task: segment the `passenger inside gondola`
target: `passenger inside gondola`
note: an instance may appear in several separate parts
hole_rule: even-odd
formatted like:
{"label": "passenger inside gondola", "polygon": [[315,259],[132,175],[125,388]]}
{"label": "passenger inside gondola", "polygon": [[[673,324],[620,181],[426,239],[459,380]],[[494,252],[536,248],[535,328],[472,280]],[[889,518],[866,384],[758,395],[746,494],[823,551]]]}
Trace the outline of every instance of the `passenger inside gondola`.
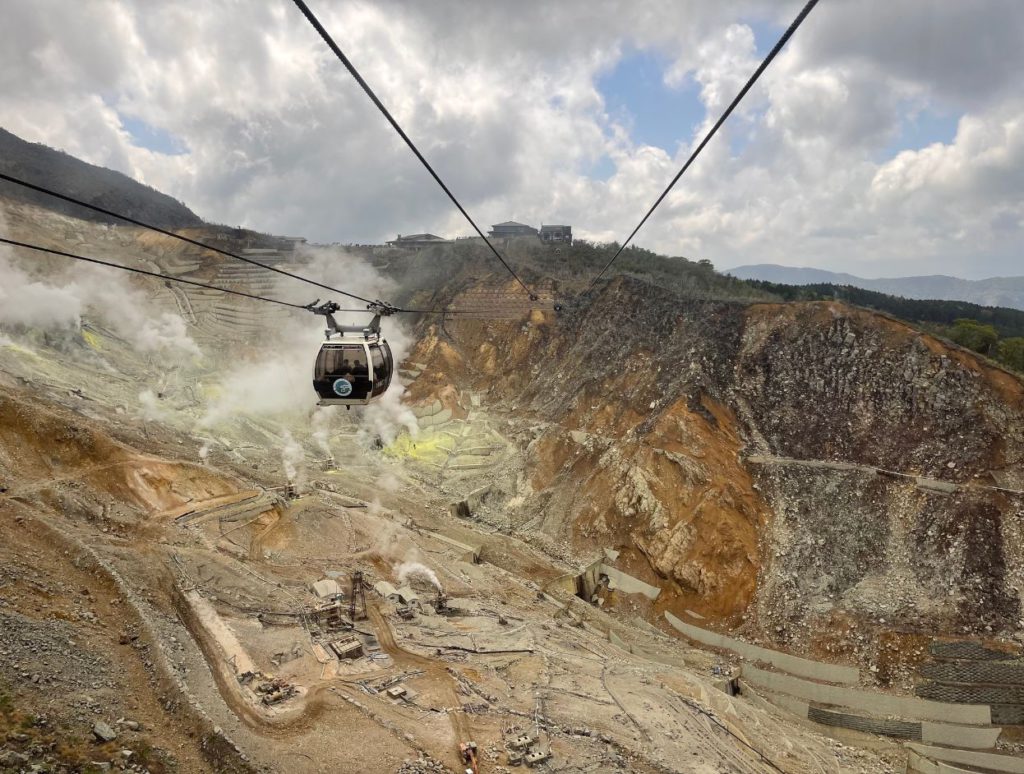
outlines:
{"label": "passenger inside gondola", "polygon": [[365,399],[370,393],[372,387],[366,365],[365,349],[360,345],[329,345],[322,348],[317,359],[314,377],[314,386],[319,396],[323,399],[337,400],[341,399],[358,400]]}

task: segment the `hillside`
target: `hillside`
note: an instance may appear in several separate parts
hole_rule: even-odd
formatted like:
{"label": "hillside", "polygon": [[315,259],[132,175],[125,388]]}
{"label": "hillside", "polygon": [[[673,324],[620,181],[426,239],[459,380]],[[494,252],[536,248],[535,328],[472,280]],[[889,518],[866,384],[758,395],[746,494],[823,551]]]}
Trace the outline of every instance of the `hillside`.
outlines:
{"label": "hillside", "polygon": [[725,272],[734,277],[747,280],[758,280],[776,284],[803,286],[808,285],[820,285],[849,286],[910,299],[928,299],[961,301],[982,306],[1007,307],[1024,311],[1024,277],[997,277],[978,280],[970,280],[941,275],[937,275],[871,279],[809,267],[790,267],[771,264],[738,266]]}
{"label": "hillside", "polygon": [[[758,518],[736,526],[735,540],[714,519],[729,508],[693,508],[719,549],[680,558],[618,520],[619,497],[604,502],[613,532],[572,508],[572,493],[595,475],[585,506],[597,504],[638,451],[632,486],[664,472],[666,488],[680,484],[672,469],[695,458],[703,408],[679,396],[703,374],[724,383],[728,358],[713,353],[739,329],[743,306],[691,311],[722,335],[674,334],[676,295],[635,280],[617,280],[564,319],[543,311],[503,320],[388,319],[385,328],[402,368],[385,401],[367,409],[314,411],[308,371],[322,334],[320,322],[301,310],[276,310],[206,289],[135,278],[116,288],[118,296],[146,298],[146,315],[122,320],[125,309],[86,305],[79,326],[4,325],[0,342],[0,527],[10,539],[0,544],[5,659],[0,660],[0,731],[9,731],[5,761],[76,771],[91,761],[123,760],[125,748],[149,771],[318,771],[338,769],[414,773],[459,770],[458,742],[472,738],[485,753],[488,773],[514,760],[516,740],[528,732],[556,764],[608,771],[714,771],[763,772],[762,758],[784,760],[789,771],[886,772],[898,767],[903,753],[891,743],[877,752],[836,747],[810,728],[712,686],[726,660],[659,630],[643,596],[603,588],[604,606],[588,604],[560,587],[594,561],[594,547],[623,549],[616,568],[707,591],[708,625],[720,625],[756,594]],[[11,203],[5,213],[14,236],[29,241],[65,240],[120,261],[143,259],[161,271],[248,291],[281,293],[274,277],[131,228],[110,228]],[[571,463],[546,449],[574,429],[607,435],[608,472]],[[742,495],[750,482],[734,453],[744,441],[724,424],[704,467],[720,461]],[[66,281],[66,264],[13,249],[8,257],[40,286]],[[362,262],[338,250],[322,252],[350,279],[395,289]],[[671,403],[651,433],[641,415],[653,389]],[[172,333],[179,319],[195,348],[158,346],[150,334]],[[665,513],[678,554],[686,514],[673,502]],[[502,282],[483,274],[455,278],[467,294]],[[333,606],[313,588],[321,580],[338,582],[344,601]],[[312,273],[322,263],[296,253],[287,265]],[[352,589],[365,591],[365,609],[349,620]],[[562,541],[559,529],[588,531],[590,542]],[[733,577],[734,602],[712,584]],[[628,489],[620,506],[653,502]],[[634,368],[643,369],[644,383],[627,395]],[[623,383],[609,382],[625,349]],[[708,569],[706,580],[686,573],[689,565]],[[452,506],[473,499],[468,519]],[[665,603],[690,604],[673,590]],[[701,372],[675,367],[690,358]],[[708,490],[696,481],[684,497]],[[755,498],[748,513],[767,515]]]}
{"label": "hillside", "polygon": [[961,301],[927,300],[909,299],[850,286],[826,284],[815,284],[794,286],[754,280],[749,280],[750,285],[781,300],[790,301],[812,301],[834,299],[884,312],[912,323],[950,325],[958,319],[970,318],[993,326],[1001,337],[1024,337],[1024,310],[1001,307],[988,307]]}
{"label": "hillside", "polygon": [[[815,290],[722,277],[710,264],[628,249],[612,278],[587,287],[615,245],[550,248],[526,241],[502,246],[526,279],[558,304],[531,304],[473,241],[420,251],[315,247],[226,228],[210,232],[225,249],[271,244],[279,265],[365,295],[419,308],[477,306],[478,315],[397,315],[384,323],[399,369],[382,402],[355,410],[316,409],[309,379],[323,324],[309,313],[218,293],[218,288],[300,299],[294,282],[137,228],[107,226],[0,197],[11,237],[141,265],[213,288],[74,271],[60,257],[6,250],[4,270],[47,317],[0,305],[0,526],[11,539],[0,545],[7,658],[0,661],[0,732],[9,730],[14,762],[38,761],[45,743],[72,771],[71,758],[107,761],[125,744],[152,771],[321,771],[344,759],[354,771],[459,771],[458,742],[476,740],[491,772],[512,761],[524,733],[562,769],[762,773],[767,758],[789,773],[905,771],[909,752],[890,738],[935,739],[1016,753],[1012,727],[1024,725],[1024,697],[1018,684],[990,685],[992,668],[1018,680],[1024,630],[1024,383],[980,356],[864,306],[914,303],[907,316],[938,317],[944,304],[883,296],[847,303]],[[780,699],[770,685],[799,673],[848,686],[788,686],[815,705]],[[988,670],[928,657],[943,646],[1002,658]],[[820,732],[829,719],[884,736],[851,736],[838,746]],[[1009,332],[1017,310],[989,310]],[[819,702],[816,691],[849,689],[842,697]]]}
{"label": "hillside", "polygon": [[[152,224],[171,229],[203,225],[203,220],[180,202],[121,173],[84,162],[65,153],[37,143],[30,143],[0,128],[0,171],[10,175]],[[52,198],[4,181],[0,181],[0,196],[31,203],[78,218],[99,222],[118,223],[122,222]]]}

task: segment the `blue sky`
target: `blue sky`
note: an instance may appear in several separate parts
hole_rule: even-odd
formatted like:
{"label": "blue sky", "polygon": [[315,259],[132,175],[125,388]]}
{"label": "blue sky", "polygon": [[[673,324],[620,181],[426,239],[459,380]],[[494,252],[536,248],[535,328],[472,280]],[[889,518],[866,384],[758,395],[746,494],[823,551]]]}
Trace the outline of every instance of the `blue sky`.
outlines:
{"label": "blue sky", "polygon": [[879,156],[880,160],[891,158],[901,151],[919,149],[936,142],[951,143],[955,137],[960,116],[952,111],[930,106],[919,110],[908,104],[900,127],[900,131],[882,151]]}
{"label": "blue sky", "polygon": [[[704,120],[706,111],[700,99],[700,90],[697,83],[689,79],[680,87],[669,87],[664,82],[664,75],[671,63],[670,56],[652,51],[635,49],[626,52],[614,69],[599,78],[597,88],[604,98],[608,112],[614,120],[630,128],[635,142],[661,147],[672,155],[680,143],[687,143],[692,140],[695,128]],[[782,28],[762,19],[747,19],[743,21],[753,30],[758,56],[766,55],[782,33]],[[735,142],[743,142],[738,135]],[[734,151],[740,148],[734,144]]]}
{"label": "blue sky", "polygon": [[[680,144],[693,140],[695,130],[706,117],[698,84],[689,79],[680,87],[666,86],[663,76],[671,64],[670,57],[652,50],[628,50],[614,68],[600,77],[596,84],[605,101],[607,112],[618,123],[628,128],[635,142],[660,147],[672,156]],[[954,139],[960,115],[952,111],[932,104],[923,108],[908,101],[904,106],[905,112],[899,131],[875,156],[878,161],[890,160],[901,151],[923,148],[935,142],[950,143]],[[782,33],[782,27],[761,19],[747,19],[742,21],[753,29],[758,57],[766,56]],[[737,131],[739,124],[734,116],[730,143],[734,154],[740,153],[749,140],[749,132]],[[612,161],[605,156],[588,171],[591,176],[604,179],[614,172]]]}
{"label": "blue sky", "polygon": [[129,133],[133,145],[167,155],[182,155],[189,152],[186,143],[166,130],[155,127],[138,118],[118,113],[123,129]]}
{"label": "blue sky", "polygon": [[665,85],[663,76],[670,63],[667,58],[648,51],[630,51],[622,58],[614,69],[600,78],[596,86],[605,100],[607,111],[613,119],[630,129],[634,141],[663,148],[671,154],[681,142],[688,142],[705,115],[697,84],[689,80],[682,88],[672,88]]}

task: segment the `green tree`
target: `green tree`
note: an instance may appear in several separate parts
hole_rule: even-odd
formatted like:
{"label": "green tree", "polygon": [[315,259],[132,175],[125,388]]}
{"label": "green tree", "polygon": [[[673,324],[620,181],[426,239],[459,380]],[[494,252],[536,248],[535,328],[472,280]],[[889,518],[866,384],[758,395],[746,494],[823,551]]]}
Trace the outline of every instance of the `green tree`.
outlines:
{"label": "green tree", "polygon": [[998,343],[997,354],[998,360],[1008,367],[1020,372],[1024,372],[1024,337],[1006,338]]}
{"label": "green tree", "polygon": [[992,325],[981,323],[976,320],[964,318],[955,320],[949,334],[951,339],[962,346],[983,354],[994,354],[994,348],[999,337],[996,328]]}

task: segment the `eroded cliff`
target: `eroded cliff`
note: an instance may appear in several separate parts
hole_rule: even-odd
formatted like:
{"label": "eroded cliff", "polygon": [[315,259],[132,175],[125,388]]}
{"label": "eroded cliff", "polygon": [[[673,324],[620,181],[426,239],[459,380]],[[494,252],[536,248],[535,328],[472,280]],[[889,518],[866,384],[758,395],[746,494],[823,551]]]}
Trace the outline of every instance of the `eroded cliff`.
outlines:
{"label": "eroded cliff", "polygon": [[522,431],[523,467],[518,496],[506,505],[551,540],[567,542],[578,557],[615,547],[630,571],[664,590],[650,611],[653,619],[666,608],[812,649],[824,647],[824,634],[838,619],[946,631],[1011,632],[1019,627],[1024,550],[1019,527],[1024,497],[1011,493],[1024,475],[1024,390],[1019,380],[973,355],[883,316],[835,303],[753,305],[686,298],[622,277],[594,297],[570,303],[557,315],[536,313],[525,323],[446,320],[425,330],[413,358],[425,367],[410,389],[413,400],[440,399],[458,411],[463,390],[475,390]]}

